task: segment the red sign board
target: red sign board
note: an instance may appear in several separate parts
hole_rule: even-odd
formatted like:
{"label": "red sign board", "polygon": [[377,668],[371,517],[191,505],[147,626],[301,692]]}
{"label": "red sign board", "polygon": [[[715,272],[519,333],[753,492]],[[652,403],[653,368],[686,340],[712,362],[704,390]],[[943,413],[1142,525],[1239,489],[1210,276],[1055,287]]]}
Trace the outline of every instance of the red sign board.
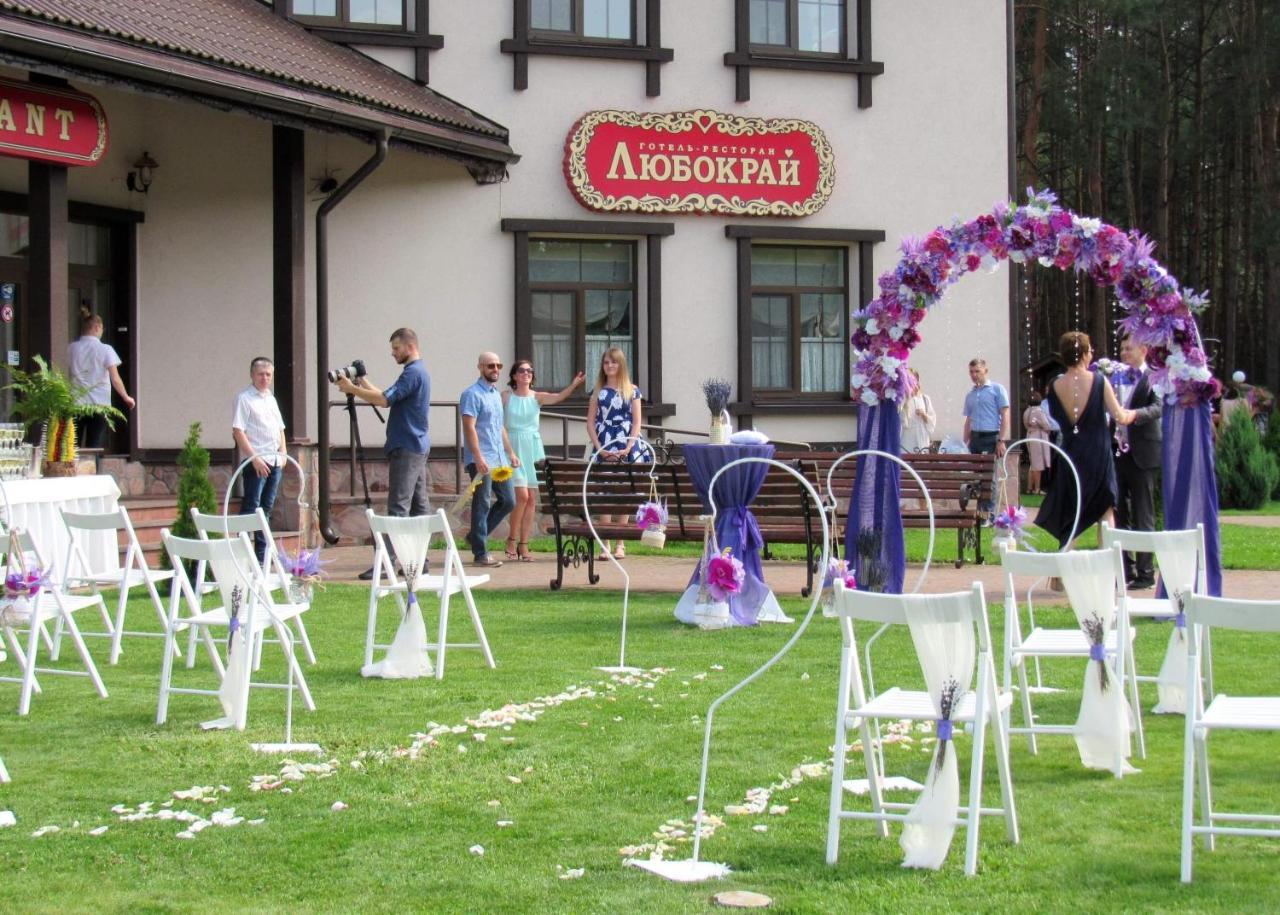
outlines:
{"label": "red sign board", "polygon": [[0,79],[0,155],[38,160],[72,166],[95,165],[105,153],[108,143],[107,121],[101,104],[92,96],[74,91]]}
{"label": "red sign board", "polygon": [[834,182],[834,154],[820,127],[805,120],[748,118],[706,110],[666,113],[640,113],[607,110],[590,112],[574,125],[566,141],[565,174],[570,188],[579,202],[591,210],[661,213],[715,213],[763,216],[805,216],[818,212],[830,196]]}

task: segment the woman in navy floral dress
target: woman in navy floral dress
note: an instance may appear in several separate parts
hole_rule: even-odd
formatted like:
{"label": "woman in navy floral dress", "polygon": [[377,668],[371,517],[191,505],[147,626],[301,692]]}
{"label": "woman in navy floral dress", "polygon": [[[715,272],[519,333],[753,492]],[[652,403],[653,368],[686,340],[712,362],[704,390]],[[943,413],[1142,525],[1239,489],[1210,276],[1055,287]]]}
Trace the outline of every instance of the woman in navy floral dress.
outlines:
{"label": "woman in navy floral dress", "polygon": [[[625,353],[617,347],[611,347],[603,353],[597,380],[589,401],[587,429],[598,462],[633,463],[651,459],[649,453],[639,446],[642,418],[642,394],[630,380]],[[623,541],[618,540],[614,556],[620,559],[626,555]],[[613,521],[612,516],[602,516],[601,520],[607,523]],[[605,541],[605,551],[609,549],[609,541]]]}

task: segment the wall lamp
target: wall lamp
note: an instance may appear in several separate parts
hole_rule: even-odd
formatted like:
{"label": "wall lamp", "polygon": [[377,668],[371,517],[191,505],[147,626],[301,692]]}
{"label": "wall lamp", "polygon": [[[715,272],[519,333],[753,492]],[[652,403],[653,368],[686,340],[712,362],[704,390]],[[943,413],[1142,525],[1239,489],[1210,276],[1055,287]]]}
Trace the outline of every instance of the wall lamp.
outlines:
{"label": "wall lamp", "polygon": [[159,163],[150,157],[148,152],[144,152],[133,164],[134,171],[128,172],[126,181],[128,189],[136,192],[147,193],[152,183],[154,170],[159,167]]}

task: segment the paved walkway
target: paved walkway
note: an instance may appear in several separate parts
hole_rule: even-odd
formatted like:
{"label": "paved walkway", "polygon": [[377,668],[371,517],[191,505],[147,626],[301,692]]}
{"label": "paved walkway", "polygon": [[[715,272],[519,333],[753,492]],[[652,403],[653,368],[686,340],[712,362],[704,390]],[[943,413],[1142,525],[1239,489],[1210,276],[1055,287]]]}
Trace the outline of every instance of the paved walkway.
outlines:
{"label": "paved walkway", "polygon": [[[1240,516],[1230,515],[1219,515],[1220,524],[1227,524],[1269,528],[1280,528],[1280,515],[1244,515]],[[1276,549],[1280,549],[1280,538],[1278,538]]]}
{"label": "paved walkway", "polygon": [[[685,589],[696,561],[688,557],[647,557],[628,557],[622,563],[635,591],[679,593]],[[1003,593],[1004,584],[999,565],[967,565],[957,570],[950,562],[930,567],[928,590],[942,592],[969,588],[974,580],[982,582],[988,596]],[[533,562],[505,562],[501,568],[491,570],[491,585],[502,588],[549,590],[549,583],[555,576],[555,563],[551,553],[535,553]],[[1224,593],[1243,598],[1272,599],[1280,592],[1280,572],[1226,570],[1224,574]],[[372,548],[367,546],[328,547],[323,554],[330,563],[325,567],[331,581],[358,582],[356,576],[372,562]],[[800,562],[765,561],[764,566],[766,582],[780,595],[798,597],[805,580],[804,565]],[[588,584],[585,566],[566,569],[564,588],[569,589],[620,590],[624,580],[617,567],[611,563],[596,563],[601,582],[594,586]],[[907,586],[913,587],[921,568],[920,564],[910,564],[907,573]]]}

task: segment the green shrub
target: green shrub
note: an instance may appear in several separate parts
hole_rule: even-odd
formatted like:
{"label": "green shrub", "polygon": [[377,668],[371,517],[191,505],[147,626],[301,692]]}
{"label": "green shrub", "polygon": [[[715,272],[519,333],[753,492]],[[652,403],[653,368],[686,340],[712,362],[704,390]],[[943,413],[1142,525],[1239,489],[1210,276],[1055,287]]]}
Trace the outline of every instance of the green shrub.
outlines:
{"label": "green shrub", "polygon": [[[1266,418],[1267,433],[1264,439],[1264,444],[1267,450],[1275,459],[1280,466],[1280,411],[1273,411]],[[1280,500],[1280,479],[1278,479],[1272,493],[1272,499]]]}
{"label": "green shrub", "polygon": [[1223,508],[1254,509],[1262,507],[1276,489],[1280,472],[1280,463],[1264,446],[1252,418],[1246,410],[1235,410],[1219,434],[1216,453],[1216,469],[1220,501]]}
{"label": "green shrub", "polygon": [[[194,506],[202,512],[211,514],[217,511],[216,492],[209,478],[210,453],[200,443],[201,423],[193,422],[177,461],[180,471],[177,496],[177,517],[171,529],[172,535],[187,538],[196,538],[197,532],[189,510]],[[167,551],[162,559],[168,565],[169,561]]]}

